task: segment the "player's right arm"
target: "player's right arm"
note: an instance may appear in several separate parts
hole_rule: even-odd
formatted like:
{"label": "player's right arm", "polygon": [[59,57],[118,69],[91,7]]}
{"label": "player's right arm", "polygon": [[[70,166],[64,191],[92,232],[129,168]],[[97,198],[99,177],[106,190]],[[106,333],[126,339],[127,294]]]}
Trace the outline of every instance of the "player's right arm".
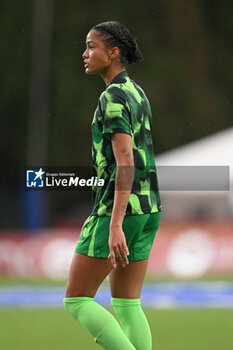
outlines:
{"label": "player's right arm", "polygon": [[122,229],[122,224],[125,214],[126,209],[129,199],[133,183],[134,177],[134,162],[131,136],[125,133],[115,133],[111,135],[112,148],[114,155],[116,161],[117,169],[115,181],[115,185],[114,200],[111,220],[110,225],[109,244],[110,252],[109,257],[113,266],[116,267],[116,262],[115,257],[115,253],[122,267],[125,267],[125,264],[128,264],[128,260],[127,256],[129,253],[128,248],[126,242],[124,233]]}

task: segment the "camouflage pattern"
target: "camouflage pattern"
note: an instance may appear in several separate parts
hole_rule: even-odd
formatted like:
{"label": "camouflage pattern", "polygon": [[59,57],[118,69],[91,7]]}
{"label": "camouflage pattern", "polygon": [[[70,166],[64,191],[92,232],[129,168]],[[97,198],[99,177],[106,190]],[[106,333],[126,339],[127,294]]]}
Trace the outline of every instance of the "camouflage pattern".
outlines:
{"label": "camouflage pattern", "polygon": [[92,161],[94,169],[94,175],[105,180],[104,187],[93,187],[93,210],[91,215],[100,216],[111,216],[114,198],[114,187],[116,171],[116,164],[111,143],[111,133],[119,132],[131,134],[135,168],[135,173],[133,185],[125,215],[137,215],[157,212],[161,210],[161,205],[157,179],[156,169],[151,131],[152,121],[152,116],[149,102],[143,90],[133,81],[128,76],[127,72],[125,71],[117,75],[100,96],[99,101],[92,123]]}

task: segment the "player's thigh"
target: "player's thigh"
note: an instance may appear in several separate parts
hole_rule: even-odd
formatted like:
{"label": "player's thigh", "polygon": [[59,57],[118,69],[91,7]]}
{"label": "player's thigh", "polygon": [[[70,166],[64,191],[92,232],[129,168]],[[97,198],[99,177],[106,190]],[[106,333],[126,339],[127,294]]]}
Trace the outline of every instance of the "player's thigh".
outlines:
{"label": "player's thigh", "polygon": [[148,263],[148,259],[143,259],[145,260],[130,261],[128,265],[124,268],[119,265],[110,273],[109,277],[110,281],[110,285],[112,297],[116,298],[120,298],[139,299],[141,295],[141,292],[146,272]]}
{"label": "player's thigh", "polygon": [[72,261],[68,277],[67,285],[66,290],[66,297],[74,297],[83,296],[94,297],[98,288],[102,282],[110,272],[112,270],[112,266],[110,260],[105,258],[100,258],[90,257],[79,253],[75,253]]}

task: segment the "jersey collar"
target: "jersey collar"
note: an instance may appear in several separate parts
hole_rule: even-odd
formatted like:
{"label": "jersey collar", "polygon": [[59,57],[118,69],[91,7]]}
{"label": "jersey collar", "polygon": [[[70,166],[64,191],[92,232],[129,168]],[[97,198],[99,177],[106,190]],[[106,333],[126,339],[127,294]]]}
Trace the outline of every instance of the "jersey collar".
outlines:
{"label": "jersey collar", "polygon": [[125,83],[126,81],[125,77],[126,79],[128,76],[128,74],[126,70],[124,71],[123,71],[116,75],[107,87],[112,84],[118,84]]}

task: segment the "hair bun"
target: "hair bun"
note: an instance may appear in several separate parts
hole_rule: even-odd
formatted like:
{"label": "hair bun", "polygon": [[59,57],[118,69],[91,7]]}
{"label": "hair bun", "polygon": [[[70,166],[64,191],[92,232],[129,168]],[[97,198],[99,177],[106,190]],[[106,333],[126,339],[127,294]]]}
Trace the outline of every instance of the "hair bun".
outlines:
{"label": "hair bun", "polygon": [[127,59],[129,64],[140,61],[144,58],[143,57],[141,53],[135,40],[134,41],[133,45],[129,48],[128,47],[127,54]]}

